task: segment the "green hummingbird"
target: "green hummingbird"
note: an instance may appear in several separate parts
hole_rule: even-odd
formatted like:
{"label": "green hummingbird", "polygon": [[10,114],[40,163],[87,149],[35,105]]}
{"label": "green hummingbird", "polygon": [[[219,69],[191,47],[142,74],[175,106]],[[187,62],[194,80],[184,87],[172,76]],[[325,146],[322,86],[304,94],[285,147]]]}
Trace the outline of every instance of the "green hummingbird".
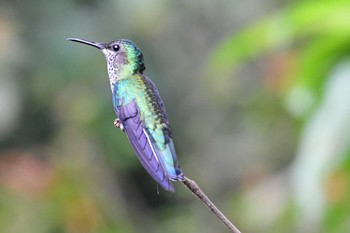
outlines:
{"label": "green hummingbird", "polygon": [[155,85],[144,73],[146,69],[143,54],[139,48],[131,40],[121,39],[106,43],[94,42],[76,38],[68,38],[67,40],[81,43],[92,46],[100,50],[105,56],[112,95],[113,105],[117,118],[114,122],[115,126],[119,128],[125,132],[140,162],[150,175],[166,190],[174,192],[175,190],[171,181],[184,181],[184,175],[179,165],[176,154],[172,138],[172,132],[163,102]]}

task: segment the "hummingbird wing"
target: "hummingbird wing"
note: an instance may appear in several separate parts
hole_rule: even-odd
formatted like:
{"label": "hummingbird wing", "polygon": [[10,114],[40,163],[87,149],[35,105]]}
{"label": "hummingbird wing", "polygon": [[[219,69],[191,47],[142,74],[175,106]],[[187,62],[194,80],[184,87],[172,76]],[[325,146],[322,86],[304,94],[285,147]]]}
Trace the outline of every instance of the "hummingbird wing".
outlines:
{"label": "hummingbird wing", "polygon": [[[183,173],[177,161],[174,145],[171,136],[171,130],[165,110],[164,105],[154,84],[147,77],[142,75],[141,78],[141,84],[144,88],[143,90],[137,89],[138,95],[131,94],[136,90],[131,90],[125,87],[131,86],[128,80],[118,82],[114,87],[113,100],[115,110],[122,124],[132,146],[139,160],[151,176],[164,188],[169,191],[174,191],[174,188],[170,180],[183,180]],[[148,108],[144,108],[147,104]]]}
{"label": "hummingbird wing", "polygon": [[163,168],[160,164],[155,151],[149,137],[148,133],[142,123],[141,119],[140,112],[136,104],[135,100],[134,100],[125,105],[117,106],[117,114],[123,125],[124,129],[133,148],[139,160],[148,173],[165,189],[173,192],[175,191],[174,187],[169,179],[166,174]]}

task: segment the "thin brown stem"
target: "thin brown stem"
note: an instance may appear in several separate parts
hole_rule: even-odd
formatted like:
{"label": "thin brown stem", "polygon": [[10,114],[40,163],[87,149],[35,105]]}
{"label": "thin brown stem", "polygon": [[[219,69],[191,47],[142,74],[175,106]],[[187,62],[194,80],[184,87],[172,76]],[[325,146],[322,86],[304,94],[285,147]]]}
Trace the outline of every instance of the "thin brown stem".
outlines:
{"label": "thin brown stem", "polygon": [[236,233],[241,233],[237,227],[217,208],[210,200],[200,188],[194,181],[186,177],[183,178],[185,179],[181,182],[199,199],[215,214],[217,218],[225,224],[231,232]]}

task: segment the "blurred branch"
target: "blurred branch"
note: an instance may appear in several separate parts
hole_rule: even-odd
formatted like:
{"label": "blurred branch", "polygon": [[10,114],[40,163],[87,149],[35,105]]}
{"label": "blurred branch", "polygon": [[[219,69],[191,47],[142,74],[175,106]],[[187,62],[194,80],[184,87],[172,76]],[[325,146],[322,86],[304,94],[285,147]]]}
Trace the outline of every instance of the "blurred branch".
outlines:
{"label": "blurred branch", "polygon": [[234,224],[215,206],[200,188],[193,180],[191,180],[185,176],[184,179],[183,184],[199,199],[215,214],[217,218],[225,224],[231,232],[236,233],[241,233],[238,228],[236,228]]}

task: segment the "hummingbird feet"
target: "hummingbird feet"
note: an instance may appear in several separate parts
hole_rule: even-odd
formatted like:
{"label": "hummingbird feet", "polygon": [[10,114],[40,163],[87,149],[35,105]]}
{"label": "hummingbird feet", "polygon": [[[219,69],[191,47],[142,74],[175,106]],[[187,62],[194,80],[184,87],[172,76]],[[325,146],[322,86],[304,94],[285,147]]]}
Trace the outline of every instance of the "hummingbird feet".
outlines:
{"label": "hummingbird feet", "polygon": [[115,122],[113,123],[116,128],[118,128],[124,132],[125,132],[124,127],[121,122],[119,118],[117,118],[113,121]]}

